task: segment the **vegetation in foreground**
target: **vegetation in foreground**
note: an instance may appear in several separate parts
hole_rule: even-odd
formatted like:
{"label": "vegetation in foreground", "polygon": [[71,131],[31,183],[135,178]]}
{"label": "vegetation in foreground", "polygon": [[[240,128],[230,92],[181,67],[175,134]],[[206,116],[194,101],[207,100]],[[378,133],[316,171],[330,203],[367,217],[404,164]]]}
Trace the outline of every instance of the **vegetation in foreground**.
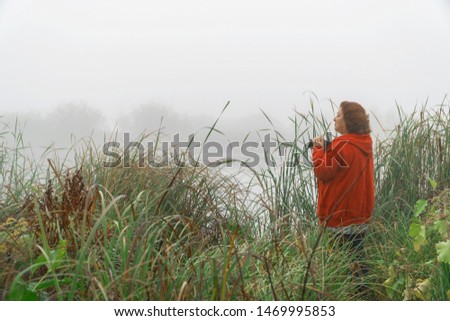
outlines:
{"label": "vegetation in foreground", "polygon": [[[1,136],[12,135],[17,143],[10,148],[3,139],[0,148],[0,294],[2,300],[431,300],[450,300],[450,109],[448,104],[406,115],[399,108],[400,122],[387,138],[376,142],[376,207],[370,232],[365,244],[369,274],[362,279],[353,277],[348,251],[334,247],[326,234],[317,227],[315,216],[315,180],[308,165],[302,164],[250,171],[251,182],[247,185],[221,173],[220,168],[170,166],[163,168],[104,168],[102,155],[90,144],[76,154],[75,165],[69,168],[55,159],[49,160],[46,171],[39,169],[25,157],[21,134],[6,128]],[[294,160],[299,151],[295,146],[303,146],[303,134],[307,131],[317,134],[327,130],[325,121],[312,111],[307,115],[297,114],[292,119],[295,136],[293,147],[286,156],[286,161]],[[363,293],[358,290],[363,282],[367,290]],[[279,141],[284,139],[274,130]]]}

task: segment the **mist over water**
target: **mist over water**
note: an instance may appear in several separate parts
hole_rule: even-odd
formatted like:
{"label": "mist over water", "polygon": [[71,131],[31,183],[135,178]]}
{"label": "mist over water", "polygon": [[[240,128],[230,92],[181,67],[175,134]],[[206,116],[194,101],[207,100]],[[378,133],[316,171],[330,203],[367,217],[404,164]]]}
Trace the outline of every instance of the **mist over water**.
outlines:
{"label": "mist over water", "polygon": [[[22,134],[21,138],[25,146],[31,147],[36,156],[50,148],[61,152],[66,151],[70,148],[88,141],[98,146],[115,139],[123,142],[123,133],[129,133],[131,138],[136,140],[145,135],[149,141],[159,133],[162,139],[172,140],[175,134],[179,134],[181,140],[186,140],[190,134],[194,134],[200,141],[206,137],[214,123],[219,118],[214,130],[208,139],[223,143],[233,141],[241,142],[247,139],[261,140],[265,133],[276,131],[286,139],[292,139],[294,132],[294,124],[292,120],[300,113],[306,115],[311,110],[309,106],[301,108],[292,108],[289,116],[283,118],[272,113],[266,113],[262,110],[250,115],[239,116],[239,111],[233,110],[233,103],[229,105],[222,115],[191,114],[187,112],[178,112],[171,108],[155,103],[143,104],[136,108],[121,111],[118,115],[108,115],[96,108],[84,103],[70,103],[58,106],[49,112],[42,114],[34,111],[15,113],[7,112],[1,114],[0,122],[4,128],[3,132],[17,132]],[[391,110],[382,113],[366,108],[370,114],[371,124],[374,136],[383,135],[382,127],[386,130],[392,130],[399,119],[394,105]],[[316,115],[322,112],[334,135],[333,117],[334,113],[330,105],[315,107]],[[9,145],[13,144],[14,135],[4,135],[2,139],[8,141]],[[285,109],[282,114],[288,114]],[[305,142],[311,137],[307,136]]]}
{"label": "mist over water", "polygon": [[[40,114],[34,111],[15,113],[1,113],[0,123],[3,128],[2,142],[11,148],[18,146],[18,139],[25,148],[21,152],[38,166],[47,163],[47,159],[61,159],[68,167],[73,164],[76,151],[94,145],[100,153],[105,142],[116,141],[124,147],[124,134],[128,133],[131,141],[141,141],[147,149],[147,142],[155,142],[159,134],[159,141],[173,142],[174,136],[178,133],[180,141],[188,141],[189,135],[194,134],[196,141],[203,143],[209,134],[208,141],[219,142],[223,147],[232,142],[252,141],[262,143],[264,135],[270,133],[272,139],[278,139],[289,142],[294,139],[294,118],[300,114],[307,115],[311,110],[311,106],[294,107],[289,111],[287,107],[278,114],[266,112],[262,110],[241,116],[231,102],[221,115],[219,109],[218,115],[188,113],[188,111],[180,112],[158,103],[148,103],[132,108],[125,108],[113,114],[108,114],[85,103],[69,103],[60,105],[48,112]],[[394,103],[392,108],[377,111],[365,106],[369,113],[374,141],[386,138],[399,122],[398,112]],[[333,119],[338,103],[322,102],[314,102],[314,113],[318,115],[323,114],[325,120],[329,125],[333,136],[335,136]],[[302,137],[306,143],[312,136],[312,127]],[[415,107],[420,110],[421,105],[402,108],[408,115]],[[241,160],[245,160],[239,152],[232,155]],[[212,133],[210,127],[219,119]]]}

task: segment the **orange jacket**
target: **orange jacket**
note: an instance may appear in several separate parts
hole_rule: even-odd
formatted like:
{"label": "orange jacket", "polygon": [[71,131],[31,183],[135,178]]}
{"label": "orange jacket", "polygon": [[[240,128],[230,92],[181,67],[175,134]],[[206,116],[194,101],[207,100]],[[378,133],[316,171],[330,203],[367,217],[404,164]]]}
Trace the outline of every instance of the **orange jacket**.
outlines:
{"label": "orange jacket", "polygon": [[313,157],[314,173],[317,178],[318,188],[318,203],[317,212],[320,223],[330,227],[340,227],[355,224],[359,224],[368,223],[372,214],[374,206],[374,177],[372,145],[372,140],[369,134],[346,134],[335,138],[325,152],[322,147],[315,147],[313,151]]}

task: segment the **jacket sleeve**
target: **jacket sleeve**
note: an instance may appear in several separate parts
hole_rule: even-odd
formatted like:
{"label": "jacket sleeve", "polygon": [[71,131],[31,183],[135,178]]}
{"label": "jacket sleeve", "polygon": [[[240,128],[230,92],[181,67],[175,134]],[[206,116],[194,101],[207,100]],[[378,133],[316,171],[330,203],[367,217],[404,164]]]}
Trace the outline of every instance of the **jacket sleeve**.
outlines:
{"label": "jacket sleeve", "polygon": [[313,161],[314,173],[317,178],[322,181],[326,182],[332,179],[336,176],[339,171],[348,169],[351,158],[349,151],[344,144],[336,143],[338,144],[333,144],[326,151],[321,147],[314,147],[313,152]]}

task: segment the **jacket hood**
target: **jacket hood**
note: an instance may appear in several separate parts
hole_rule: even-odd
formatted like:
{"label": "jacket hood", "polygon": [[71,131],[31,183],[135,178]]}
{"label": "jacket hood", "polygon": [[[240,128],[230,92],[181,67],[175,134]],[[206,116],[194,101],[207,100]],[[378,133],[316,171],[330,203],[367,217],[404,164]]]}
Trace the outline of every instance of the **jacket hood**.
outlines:
{"label": "jacket hood", "polygon": [[335,142],[342,141],[346,141],[352,145],[358,148],[364,155],[368,155],[372,154],[372,145],[373,143],[370,134],[346,134],[338,137],[333,141]]}

